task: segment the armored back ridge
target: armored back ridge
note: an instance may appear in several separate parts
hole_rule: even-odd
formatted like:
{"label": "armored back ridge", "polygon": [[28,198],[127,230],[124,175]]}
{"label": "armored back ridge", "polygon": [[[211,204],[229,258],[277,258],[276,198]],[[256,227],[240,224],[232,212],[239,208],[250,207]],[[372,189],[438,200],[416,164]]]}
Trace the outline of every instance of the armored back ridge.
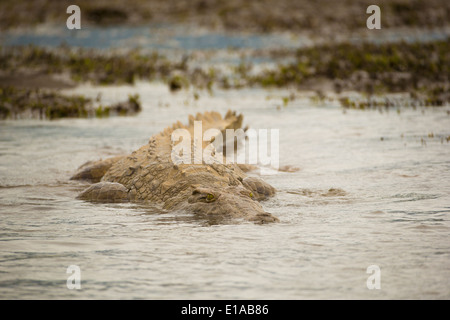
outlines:
{"label": "armored back ridge", "polygon": [[[219,136],[225,137],[225,130],[230,129],[238,129],[242,127],[243,116],[229,110],[223,118],[218,112],[207,112],[194,116],[189,116],[189,122],[186,126],[178,122],[150,138],[148,143],[127,156],[121,156],[88,163],[80,167],[78,172],[71,178],[96,182],[80,194],[78,198],[89,201],[109,202],[124,201],[139,201],[155,203],[168,210],[181,210],[191,212],[197,215],[231,217],[242,218],[259,223],[276,222],[277,218],[264,211],[258,200],[262,200],[275,194],[275,189],[262,180],[256,177],[248,177],[237,163],[225,164],[225,161],[203,161],[199,163],[174,163],[172,134],[177,128],[194,137],[195,121],[201,121],[201,137],[206,131],[218,133],[212,136],[210,141],[201,141],[201,152]],[[199,149],[193,138],[189,143],[193,154]],[[224,157],[220,153],[214,157]]]}

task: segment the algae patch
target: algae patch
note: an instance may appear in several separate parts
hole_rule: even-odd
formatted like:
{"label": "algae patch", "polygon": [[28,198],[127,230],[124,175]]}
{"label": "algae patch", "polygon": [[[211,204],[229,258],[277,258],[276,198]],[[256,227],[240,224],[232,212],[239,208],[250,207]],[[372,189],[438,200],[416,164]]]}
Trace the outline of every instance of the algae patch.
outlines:
{"label": "algae patch", "polygon": [[0,119],[18,119],[27,118],[52,120],[62,118],[75,118],[104,117],[116,115],[122,116],[135,114],[141,111],[141,106],[138,95],[130,95],[127,101],[121,102],[111,105],[104,106],[89,98],[79,95],[67,96],[52,90],[36,89],[29,89],[10,87],[2,87],[0,90]]}

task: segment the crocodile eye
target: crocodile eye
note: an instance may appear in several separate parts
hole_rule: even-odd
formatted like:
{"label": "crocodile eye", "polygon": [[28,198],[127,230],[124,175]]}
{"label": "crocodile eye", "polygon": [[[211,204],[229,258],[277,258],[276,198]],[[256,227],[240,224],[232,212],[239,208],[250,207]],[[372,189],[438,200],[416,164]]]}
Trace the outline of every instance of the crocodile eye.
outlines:
{"label": "crocodile eye", "polygon": [[254,196],[253,192],[246,190],[242,190],[241,189],[240,194],[246,197],[250,197],[252,200],[254,197]]}
{"label": "crocodile eye", "polygon": [[204,202],[208,203],[216,201],[217,197],[217,196],[204,190],[200,189],[194,189],[192,193],[192,195],[188,200],[189,203],[200,202]]}

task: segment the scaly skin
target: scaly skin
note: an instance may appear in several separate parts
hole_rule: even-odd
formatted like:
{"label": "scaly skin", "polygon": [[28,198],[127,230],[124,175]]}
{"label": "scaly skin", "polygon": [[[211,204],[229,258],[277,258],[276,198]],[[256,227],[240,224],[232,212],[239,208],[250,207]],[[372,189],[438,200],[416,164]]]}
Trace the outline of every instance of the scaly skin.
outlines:
{"label": "scaly skin", "polygon": [[[80,194],[79,199],[104,202],[131,201],[146,201],[158,204],[168,210],[182,210],[205,216],[217,216],[241,218],[258,223],[275,222],[279,219],[266,212],[257,201],[275,195],[275,189],[264,181],[256,177],[248,177],[239,165],[215,163],[211,164],[174,164],[171,157],[172,147],[171,135],[174,129],[187,129],[193,138],[194,121],[201,120],[203,132],[211,128],[216,128],[224,133],[226,129],[237,129],[241,127],[243,117],[229,111],[223,119],[217,112],[208,112],[189,117],[189,124],[185,126],[179,122],[150,138],[149,143],[134,151],[131,155],[112,158],[88,163],[82,166],[72,179],[81,179],[93,182],[100,181],[92,185]],[[203,149],[211,142],[203,142]]]}

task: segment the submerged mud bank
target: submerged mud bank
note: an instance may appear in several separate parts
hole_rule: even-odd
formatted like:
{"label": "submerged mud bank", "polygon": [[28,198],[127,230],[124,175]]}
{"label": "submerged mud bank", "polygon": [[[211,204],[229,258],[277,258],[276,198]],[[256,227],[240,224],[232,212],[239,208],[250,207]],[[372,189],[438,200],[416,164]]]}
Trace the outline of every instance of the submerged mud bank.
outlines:
{"label": "submerged mud bank", "polygon": [[[390,106],[388,99],[374,99],[374,97],[394,93],[408,93],[413,105],[442,106],[450,102],[450,40],[429,41],[424,43],[413,42],[375,43],[328,43],[300,49],[289,49],[227,50],[226,54],[235,57],[234,62],[217,63],[218,52],[190,52],[177,57],[168,57],[159,52],[136,49],[121,51],[110,50],[106,52],[99,50],[66,47],[50,48],[31,46],[3,47],[0,52],[0,63],[2,71],[0,78],[0,85],[14,85],[28,78],[31,71],[48,77],[66,75],[72,84],[90,82],[95,85],[124,84],[134,84],[136,80],[165,82],[172,92],[192,87],[196,90],[207,90],[211,92],[215,87],[223,89],[252,87],[273,88],[288,88],[296,91],[309,90],[317,92],[319,98],[331,93],[340,94],[339,100],[344,107],[362,109],[368,106]],[[367,97],[367,102],[355,103],[344,93],[348,91],[356,91]],[[266,63],[258,63],[262,58]]]}
{"label": "submerged mud bank", "polygon": [[279,64],[275,69],[265,70],[260,75],[246,77],[250,83],[256,83],[266,87],[274,86],[279,87],[293,86],[299,89],[313,89],[324,95],[326,91],[333,91],[338,94],[345,91],[355,91],[367,95],[367,101],[360,103],[356,103],[346,96],[340,98],[342,106],[352,108],[361,108],[383,106],[389,107],[392,103],[387,99],[377,99],[373,97],[394,93],[406,93],[410,95],[411,105],[441,106],[450,102],[450,43],[449,39],[442,41],[435,41],[424,43],[408,43],[404,42],[380,44],[368,43],[352,44],[348,43],[328,44],[313,47],[299,49],[294,52],[279,52],[279,56],[289,57],[291,62]]}
{"label": "submerged mud bank", "polygon": [[100,117],[133,115],[141,111],[141,106],[138,95],[130,95],[128,101],[120,102],[116,104],[108,105],[102,105],[99,99],[93,100],[82,95],[67,96],[59,93],[55,90],[31,89],[8,87],[4,87],[0,89],[0,119],[23,119],[21,118],[46,119],[51,120],[61,118],[77,118]]}

